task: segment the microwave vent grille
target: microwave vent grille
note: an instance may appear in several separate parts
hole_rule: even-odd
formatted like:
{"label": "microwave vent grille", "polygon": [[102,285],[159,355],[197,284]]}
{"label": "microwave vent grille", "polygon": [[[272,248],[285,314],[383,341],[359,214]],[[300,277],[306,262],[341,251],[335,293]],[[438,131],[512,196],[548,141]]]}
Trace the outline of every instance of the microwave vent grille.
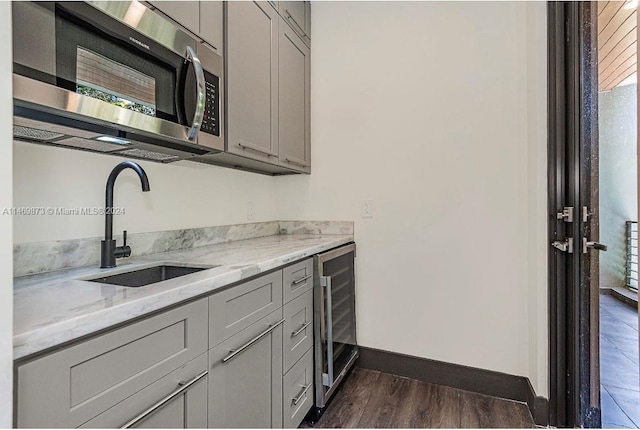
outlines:
{"label": "microwave vent grille", "polygon": [[133,148],[135,149],[131,149],[119,152],[119,154],[124,155],[152,160],[165,162],[172,161],[176,161],[180,159],[179,156],[150,151],[141,149]]}
{"label": "microwave vent grille", "polygon": [[13,133],[14,137],[30,140],[43,141],[47,141],[59,138],[64,136],[64,134],[57,133],[49,131],[32,128],[18,125],[13,125]]}
{"label": "microwave vent grille", "polygon": [[121,145],[103,142],[98,141],[79,137],[69,137],[71,138],[56,141],[51,143],[55,144],[64,145],[64,146],[84,149],[102,152],[110,152],[119,150],[123,149]]}

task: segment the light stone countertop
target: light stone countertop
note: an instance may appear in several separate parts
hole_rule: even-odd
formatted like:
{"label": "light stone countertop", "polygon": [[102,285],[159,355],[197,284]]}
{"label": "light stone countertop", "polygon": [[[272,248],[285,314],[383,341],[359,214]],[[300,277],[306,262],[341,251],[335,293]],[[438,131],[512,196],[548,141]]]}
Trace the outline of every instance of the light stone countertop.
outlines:
{"label": "light stone countertop", "polygon": [[[179,303],[194,297],[213,292],[229,285],[338,246],[354,241],[353,235],[294,234],[290,235],[277,235],[119,260],[115,269],[101,269],[97,267],[85,267],[14,278],[14,359],[22,358],[112,326]],[[123,287],[80,280],[134,270],[166,263],[199,266],[219,266],[184,276],[138,288]]]}

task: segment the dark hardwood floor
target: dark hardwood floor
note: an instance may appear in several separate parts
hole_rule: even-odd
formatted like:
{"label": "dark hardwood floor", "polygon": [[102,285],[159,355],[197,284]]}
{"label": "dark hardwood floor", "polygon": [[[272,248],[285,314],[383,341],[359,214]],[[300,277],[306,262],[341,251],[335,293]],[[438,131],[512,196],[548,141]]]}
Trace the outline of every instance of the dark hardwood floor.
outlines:
{"label": "dark hardwood floor", "polygon": [[525,404],[495,398],[366,369],[355,368],[330,403],[323,416],[313,427],[320,428],[531,428],[535,426],[529,410]]}

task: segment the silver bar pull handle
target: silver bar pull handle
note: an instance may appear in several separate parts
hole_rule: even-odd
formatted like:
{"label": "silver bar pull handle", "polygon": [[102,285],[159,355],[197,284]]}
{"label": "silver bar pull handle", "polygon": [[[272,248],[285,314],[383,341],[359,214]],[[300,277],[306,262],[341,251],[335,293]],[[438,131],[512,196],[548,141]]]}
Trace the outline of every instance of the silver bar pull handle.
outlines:
{"label": "silver bar pull handle", "polygon": [[259,146],[248,142],[238,142],[237,145],[243,149],[247,149],[264,154],[271,157],[276,157],[279,155],[278,154]]}
{"label": "silver bar pull handle", "polygon": [[303,277],[292,282],[292,285],[297,285],[311,278],[312,276],[312,274],[308,274],[310,275],[303,276]]}
{"label": "silver bar pull handle", "polygon": [[189,389],[189,388],[207,375],[208,371],[206,370],[187,382],[179,382],[179,387],[171,393],[123,425],[121,428],[131,428],[155,412],[163,406]]}
{"label": "silver bar pull handle", "polygon": [[297,36],[303,37],[305,36],[305,32],[302,28],[297,22],[288,9],[285,9],[286,16],[287,20],[291,22],[295,28],[294,27],[294,31],[299,35]]}
{"label": "silver bar pull handle", "polygon": [[321,286],[325,287],[326,297],[326,323],[327,327],[326,331],[327,345],[326,349],[327,361],[327,374],[323,375],[323,385],[330,387],[334,384],[333,341],[333,334],[332,311],[332,284],[331,276],[323,276],[320,278]]}
{"label": "silver bar pull handle", "polygon": [[306,385],[305,385],[299,395],[292,399],[292,403],[293,405],[297,405],[304,397],[307,392],[311,386],[312,384],[310,383]]}
{"label": "silver bar pull handle", "polygon": [[291,336],[292,338],[297,336],[305,330],[313,321],[311,320],[302,325],[298,330],[292,332]]}
{"label": "silver bar pull handle", "polygon": [[197,88],[196,106],[193,121],[187,136],[189,141],[194,141],[201,127],[204,115],[206,104],[206,82],[202,65],[193,48],[187,45],[186,52],[186,59],[193,64],[196,78]]}
{"label": "silver bar pull handle", "polygon": [[236,349],[230,351],[230,353],[221,360],[224,364],[237,356],[262,338],[267,335],[276,328],[283,323],[284,323],[285,319],[282,320],[270,325],[266,330],[259,334],[255,337],[242,346]]}

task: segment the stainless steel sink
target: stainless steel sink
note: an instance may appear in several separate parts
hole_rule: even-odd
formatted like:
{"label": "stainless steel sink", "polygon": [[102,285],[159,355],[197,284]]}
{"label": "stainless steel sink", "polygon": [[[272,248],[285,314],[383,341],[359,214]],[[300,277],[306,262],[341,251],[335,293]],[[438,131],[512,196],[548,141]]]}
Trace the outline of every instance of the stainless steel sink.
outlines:
{"label": "stainless steel sink", "polygon": [[161,265],[143,269],[90,279],[88,281],[128,287],[140,287],[175,278],[211,268],[217,266],[203,267],[188,267],[168,265]]}

